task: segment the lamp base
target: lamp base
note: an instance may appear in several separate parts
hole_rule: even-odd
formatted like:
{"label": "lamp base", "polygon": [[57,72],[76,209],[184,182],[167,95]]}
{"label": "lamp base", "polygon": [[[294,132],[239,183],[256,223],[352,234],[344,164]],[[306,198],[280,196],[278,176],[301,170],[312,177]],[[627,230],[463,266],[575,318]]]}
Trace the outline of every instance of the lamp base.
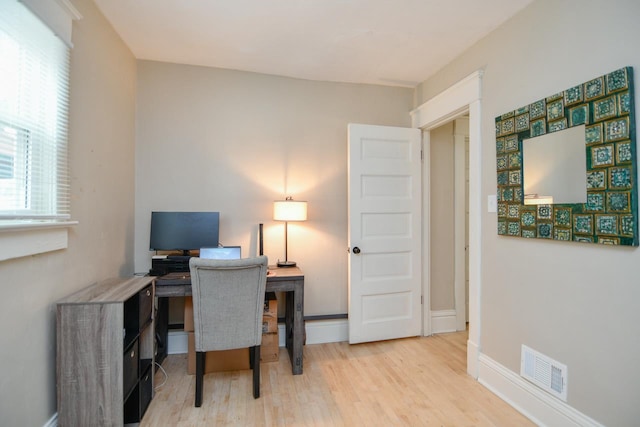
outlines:
{"label": "lamp base", "polygon": [[296,262],[294,261],[278,261],[277,263],[277,267],[294,267],[296,266]]}

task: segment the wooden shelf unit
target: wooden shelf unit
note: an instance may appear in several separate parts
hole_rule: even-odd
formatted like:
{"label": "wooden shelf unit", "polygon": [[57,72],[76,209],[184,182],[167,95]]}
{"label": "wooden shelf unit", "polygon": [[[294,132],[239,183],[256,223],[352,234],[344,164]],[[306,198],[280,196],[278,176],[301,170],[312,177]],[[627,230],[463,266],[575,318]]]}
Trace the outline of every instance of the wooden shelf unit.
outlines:
{"label": "wooden shelf unit", "polygon": [[154,277],[130,277],[109,279],[95,284],[72,295],[57,303],[57,388],[58,424],[65,426],[108,425],[116,426],[139,423],[153,396],[153,369],[155,354],[154,335]]}

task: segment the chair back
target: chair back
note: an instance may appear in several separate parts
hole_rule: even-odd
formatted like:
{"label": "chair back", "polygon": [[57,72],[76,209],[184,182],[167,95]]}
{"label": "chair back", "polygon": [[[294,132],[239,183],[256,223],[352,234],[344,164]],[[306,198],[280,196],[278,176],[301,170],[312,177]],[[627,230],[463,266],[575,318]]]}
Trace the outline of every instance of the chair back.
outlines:
{"label": "chair back", "polygon": [[262,320],[267,271],[267,256],[234,260],[201,259],[194,257],[190,259],[190,266],[192,289],[194,321],[195,350],[199,352],[242,348],[260,345],[262,336]]}

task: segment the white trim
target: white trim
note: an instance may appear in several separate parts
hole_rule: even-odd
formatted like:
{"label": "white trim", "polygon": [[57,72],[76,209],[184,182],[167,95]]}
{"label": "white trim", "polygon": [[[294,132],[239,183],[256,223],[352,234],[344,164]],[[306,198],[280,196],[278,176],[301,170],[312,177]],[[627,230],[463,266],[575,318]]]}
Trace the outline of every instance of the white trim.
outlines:
{"label": "white trim", "polygon": [[603,427],[598,422],[578,411],[561,400],[542,390],[515,373],[485,355],[481,354],[479,358],[479,376],[478,381],[498,396],[538,425],[560,426]]}
{"label": "white trim", "polygon": [[[348,319],[333,319],[331,320],[317,320],[305,322],[306,340],[305,344],[317,344],[348,341]],[[167,341],[167,354],[184,354],[188,352],[188,333],[184,331],[169,331]],[[278,324],[279,340],[279,347],[285,347],[286,343],[285,324]]]}
{"label": "white trim", "polygon": [[[481,297],[482,283],[481,279],[482,253],[481,249],[482,237],[481,219],[482,215],[482,195],[481,188],[482,166],[481,162],[482,150],[481,127],[481,101],[477,100],[469,104],[469,209],[469,316],[469,341],[474,343],[478,350],[482,349],[480,332],[481,320]],[[467,372],[474,378],[478,378],[478,371],[472,367],[477,367],[477,359],[473,361],[467,359]]]}
{"label": "white trim", "polygon": [[286,347],[286,342],[285,325],[283,324],[278,324],[278,346],[281,347]]}
{"label": "white trim", "polygon": [[[482,211],[481,188],[482,171],[481,158],[482,149],[481,126],[481,82],[483,71],[478,70],[412,111],[412,126],[423,130],[425,143],[423,149],[426,156],[429,149],[429,131],[453,119],[466,111],[469,115],[469,257],[469,342],[474,346],[474,351],[468,351],[467,364],[467,372],[474,378],[478,378],[477,363],[478,351],[481,347],[480,336],[481,258],[481,221]],[[423,189],[424,198],[423,222],[429,220],[428,189]],[[430,295],[429,271],[423,277],[423,295]],[[423,307],[423,318],[426,326],[431,319],[427,316],[428,307],[425,303]],[[429,235],[425,233],[424,248],[429,246]],[[423,170],[429,165],[425,162]],[[429,332],[425,326],[424,333]]]}
{"label": "white trim", "polygon": [[456,310],[451,309],[449,310],[445,310],[431,311],[431,322],[432,334],[455,332],[457,329],[457,325]]}
{"label": "white trim", "polygon": [[467,220],[466,167],[466,159],[467,155],[466,146],[466,139],[468,135],[468,119],[464,118],[457,118],[454,125],[454,236],[454,303],[456,318],[456,331],[462,331],[466,330],[466,293],[465,289],[466,285],[466,243]]}
{"label": "white trim", "polygon": [[0,233],[6,232],[25,231],[30,231],[39,229],[56,228],[67,228],[74,225],[78,225],[78,221],[49,221],[39,222],[13,221],[9,220],[9,221],[0,220]]}
{"label": "white trim", "polygon": [[[479,347],[477,343],[471,340],[467,340],[467,373],[477,380],[478,376],[478,368],[480,353]],[[475,375],[471,374],[475,372]]]}
{"label": "white trim", "polygon": [[67,13],[74,20],[79,20],[83,18],[81,14],[69,0],[56,0],[56,1]]}
{"label": "white trim", "polygon": [[30,224],[9,224],[0,226],[0,261],[23,257],[68,248],[68,228],[78,223],[74,221],[68,221],[66,222],[57,222]]}
{"label": "white trim", "polygon": [[[305,322],[306,330],[306,344],[316,344],[338,342],[348,341],[349,332],[348,321],[347,319],[334,319],[332,320],[318,320]],[[280,337],[284,337],[284,325],[279,325],[283,328],[280,333]],[[284,347],[284,342],[280,345]]]}
{"label": "white trim", "polygon": [[430,234],[431,230],[430,215],[430,175],[429,171],[431,158],[430,153],[430,132],[422,131],[422,155],[423,159],[422,168],[422,230],[422,283],[422,313],[423,325],[422,332],[423,336],[430,336],[433,332],[433,326],[431,321],[430,278],[431,265]]}
{"label": "white trim", "polygon": [[59,37],[67,46],[72,47],[72,26],[73,20],[77,20],[82,19],[82,16],[69,0],[19,0],[23,3],[51,29],[55,35]]}
{"label": "white trim", "polygon": [[44,425],[43,427],[57,427],[57,423],[58,413],[56,412]]}
{"label": "white trim", "polygon": [[184,331],[169,331],[167,339],[167,354],[184,354],[188,353],[188,332]]}
{"label": "white trim", "polygon": [[484,71],[478,70],[460,81],[410,112],[412,119],[412,123],[413,127],[432,129],[450,121],[468,109],[468,106],[473,102],[481,99],[481,78]]}

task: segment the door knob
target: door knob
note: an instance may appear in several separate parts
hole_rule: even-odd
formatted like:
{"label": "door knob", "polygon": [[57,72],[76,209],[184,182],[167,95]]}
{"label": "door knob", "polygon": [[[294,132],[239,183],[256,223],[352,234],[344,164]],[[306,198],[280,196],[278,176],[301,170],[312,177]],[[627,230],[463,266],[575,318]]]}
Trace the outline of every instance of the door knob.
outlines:
{"label": "door knob", "polygon": [[355,254],[359,254],[361,252],[360,248],[356,246],[356,247],[353,248],[353,253]]}

